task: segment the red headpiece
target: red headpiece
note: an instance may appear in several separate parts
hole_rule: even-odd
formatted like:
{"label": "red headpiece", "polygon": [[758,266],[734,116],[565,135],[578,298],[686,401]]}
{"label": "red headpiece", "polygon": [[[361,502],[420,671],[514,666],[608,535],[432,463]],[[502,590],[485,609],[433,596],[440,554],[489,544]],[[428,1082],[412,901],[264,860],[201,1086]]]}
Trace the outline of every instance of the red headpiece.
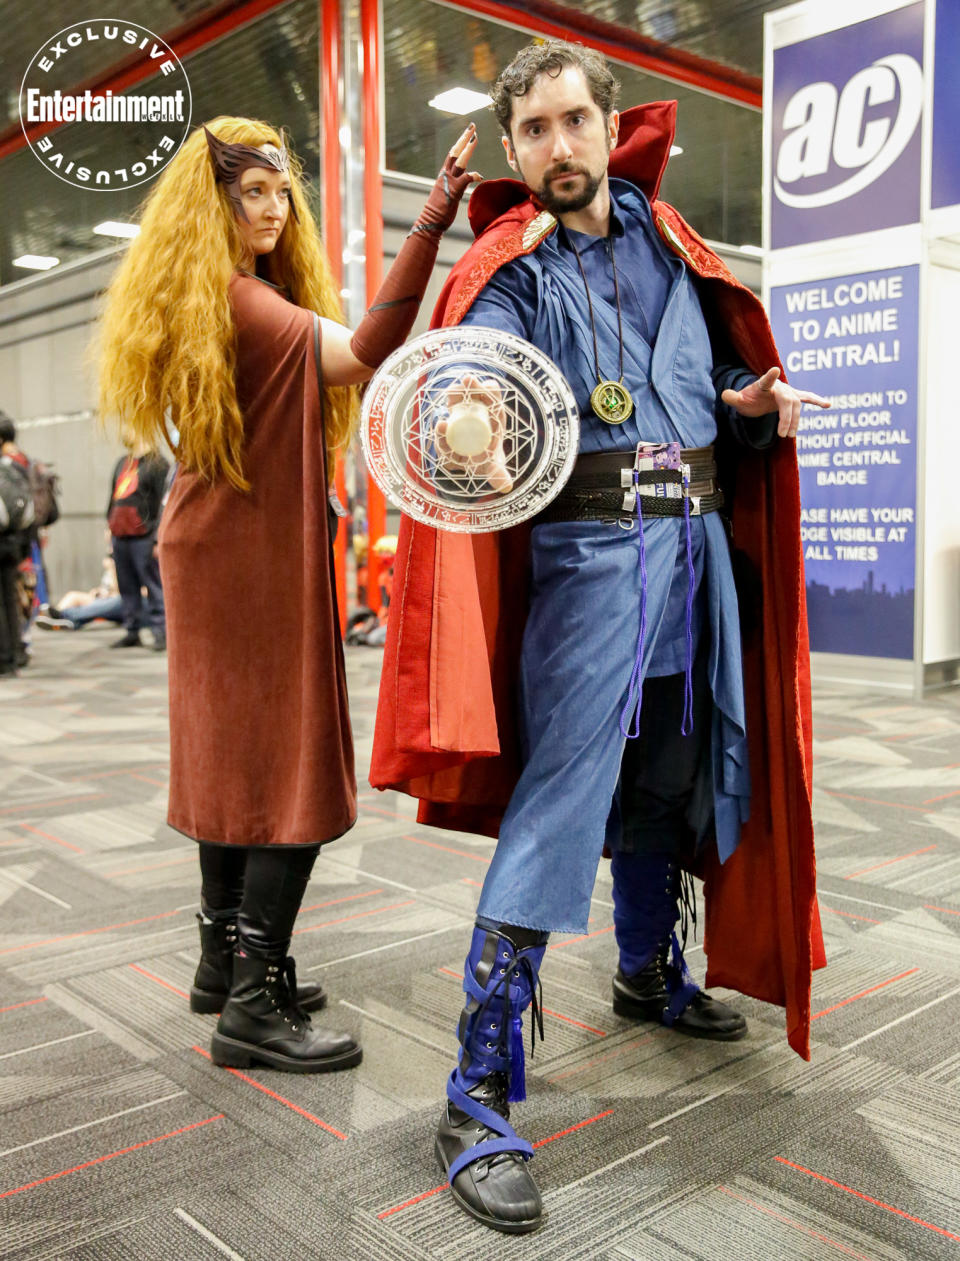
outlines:
{"label": "red headpiece", "polygon": [[[250,168],[271,168],[283,173],[289,173],[289,155],[285,145],[280,148],[268,143],[262,149],[239,143],[230,143],[220,140],[204,124],[203,128],[211,155],[217,181],[223,183],[238,216],[248,222],[248,217],[243,206],[240,190],[241,173]],[[300,222],[292,197],[289,203],[295,220]]]}

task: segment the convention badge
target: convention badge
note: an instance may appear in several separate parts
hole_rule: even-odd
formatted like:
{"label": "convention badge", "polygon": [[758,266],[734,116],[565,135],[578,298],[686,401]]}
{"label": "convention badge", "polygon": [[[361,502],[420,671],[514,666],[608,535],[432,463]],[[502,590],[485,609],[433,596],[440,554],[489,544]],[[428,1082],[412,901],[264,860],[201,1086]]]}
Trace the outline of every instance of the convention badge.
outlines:
{"label": "convention badge", "polygon": [[554,499],[569,477],[578,454],[579,412],[572,390],[554,363],[533,345],[512,333],[476,326],[454,327],[424,333],[392,353],[372,378],[365,391],[361,419],[361,438],[366,464],[375,481],[389,501],[419,522],[452,532],[485,533],[507,528],[535,516]]}

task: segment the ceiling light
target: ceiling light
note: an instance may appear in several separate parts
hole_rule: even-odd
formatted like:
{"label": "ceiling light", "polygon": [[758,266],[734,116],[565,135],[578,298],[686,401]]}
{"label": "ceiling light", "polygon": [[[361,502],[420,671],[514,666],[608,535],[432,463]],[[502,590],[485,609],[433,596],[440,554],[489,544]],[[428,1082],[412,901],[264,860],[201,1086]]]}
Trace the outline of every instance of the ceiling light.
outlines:
{"label": "ceiling light", "polygon": [[671,145],[670,154],[671,157],[678,156],[683,154],[684,150],[681,146],[674,144]]}
{"label": "ceiling light", "polygon": [[490,106],[492,101],[489,95],[464,88],[458,87],[439,94],[430,100],[428,104],[435,109],[455,115],[465,115]]}
{"label": "ceiling light", "polygon": [[95,234],[125,238],[131,238],[137,236],[140,230],[139,225],[131,223],[107,220],[95,225],[92,230]]}
{"label": "ceiling light", "polygon": [[740,252],[758,257],[762,257],[764,252],[762,247],[752,244],[744,244],[739,247]]}
{"label": "ceiling light", "polygon": [[38,270],[47,270],[59,264],[59,258],[51,256],[42,256],[26,254],[13,260],[11,265],[27,269]]}

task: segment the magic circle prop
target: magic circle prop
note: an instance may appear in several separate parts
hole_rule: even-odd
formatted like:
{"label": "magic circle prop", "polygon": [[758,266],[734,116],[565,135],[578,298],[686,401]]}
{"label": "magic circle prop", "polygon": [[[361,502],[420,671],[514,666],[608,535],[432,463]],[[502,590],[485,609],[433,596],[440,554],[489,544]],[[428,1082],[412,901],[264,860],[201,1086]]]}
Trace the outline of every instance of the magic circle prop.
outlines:
{"label": "magic circle prop", "polygon": [[367,468],[388,500],[415,520],[450,532],[483,533],[503,529],[534,517],[552,501],[568,479],[578,453],[579,411],[572,390],[553,362],[534,346],[513,334],[479,326],[455,327],[423,333],[390,355],[368,384],[362,407],[361,438]]}

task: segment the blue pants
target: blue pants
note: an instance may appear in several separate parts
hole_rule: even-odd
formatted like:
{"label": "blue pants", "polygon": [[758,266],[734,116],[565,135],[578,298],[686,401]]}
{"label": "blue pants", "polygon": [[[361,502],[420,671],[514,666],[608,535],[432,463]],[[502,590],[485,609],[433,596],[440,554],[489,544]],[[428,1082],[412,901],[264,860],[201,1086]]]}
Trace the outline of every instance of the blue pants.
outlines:
{"label": "blue pants", "polygon": [[77,629],[95,620],[100,619],[116,622],[123,622],[124,618],[123,598],[118,595],[96,598],[86,605],[76,608],[61,610],[62,617],[73,623]]}
{"label": "blue pants", "polygon": [[[526,762],[500,828],[499,842],[480,896],[478,913],[482,920],[553,932],[585,933],[596,873],[619,780],[624,746],[620,718],[637,647],[641,590],[637,528],[627,531],[598,522],[567,522],[536,527],[533,532],[531,605],[521,655],[521,712]],[[655,519],[644,522],[647,577],[647,630],[643,669],[655,669],[660,653],[675,667],[675,642],[656,643],[662,625],[676,603],[679,558],[684,559],[679,520]],[[708,689],[697,705],[703,726],[709,730],[709,688],[701,677],[701,689]],[[703,571],[702,549],[694,549],[698,588]],[[682,710],[674,717],[678,732]]]}
{"label": "blue pants", "polygon": [[[123,604],[123,622],[128,631],[136,630],[146,622],[154,632],[165,634],[165,612],[158,560],[153,554],[156,540],[151,536],[113,538],[113,552],[118,586]],[[140,590],[145,587],[147,591],[145,619],[142,615],[143,598]]]}

